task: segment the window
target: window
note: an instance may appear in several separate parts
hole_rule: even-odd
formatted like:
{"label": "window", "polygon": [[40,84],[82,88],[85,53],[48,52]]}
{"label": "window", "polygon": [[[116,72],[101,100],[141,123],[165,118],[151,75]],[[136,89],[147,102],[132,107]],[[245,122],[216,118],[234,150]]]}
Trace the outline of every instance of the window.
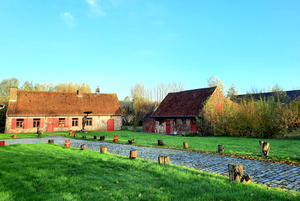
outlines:
{"label": "window", "polygon": [[78,118],[72,118],[72,127],[77,127],[78,125]]}
{"label": "window", "polygon": [[33,128],[39,128],[40,126],[40,119],[33,119]]}
{"label": "window", "polygon": [[16,128],[23,128],[24,126],[24,119],[17,119],[16,122]]}
{"label": "window", "polygon": [[86,126],[92,126],[92,118],[87,118],[87,121]]}
{"label": "window", "polygon": [[186,125],[184,124],[186,124],[186,119],[182,119],[182,124]]}
{"label": "window", "polygon": [[65,118],[59,118],[59,122],[58,127],[64,127],[65,125]]}

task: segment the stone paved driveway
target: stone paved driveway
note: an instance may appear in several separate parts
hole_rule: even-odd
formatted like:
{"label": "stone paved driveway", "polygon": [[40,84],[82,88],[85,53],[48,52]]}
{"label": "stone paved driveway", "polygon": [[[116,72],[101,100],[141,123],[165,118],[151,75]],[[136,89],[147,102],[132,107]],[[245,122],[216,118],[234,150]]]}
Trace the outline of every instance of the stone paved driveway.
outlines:
{"label": "stone paved driveway", "polygon": [[90,150],[99,151],[101,146],[106,146],[109,153],[118,155],[129,156],[130,150],[137,150],[138,154],[138,158],[142,158],[146,160],[157,161],[158,156],[165,155],[169,156],[171,164],[181,165],[208,172],[220,174],[228,177],[228,164],[233,163],[243,164],[245,174],[250,174],[254,183],[263,184],[272,187],[278,187],[300,191],[300,167],[277,163],[247,159],[237,158],[219,155],[185,151],[160,148],[154,148],[120,144],[116,144],[105,142],[93,141],[89,141],[66,138],[62,136],[49,136],[45,138],[21,139],[11,139],[5,140],[6,145],[21,143],[47,143],[49,139],[54,139],[54,142],[61,145],[64,145],[66,139],[70,139],[71,147],[80,148],[80,145],[85,144],[87,149]]}

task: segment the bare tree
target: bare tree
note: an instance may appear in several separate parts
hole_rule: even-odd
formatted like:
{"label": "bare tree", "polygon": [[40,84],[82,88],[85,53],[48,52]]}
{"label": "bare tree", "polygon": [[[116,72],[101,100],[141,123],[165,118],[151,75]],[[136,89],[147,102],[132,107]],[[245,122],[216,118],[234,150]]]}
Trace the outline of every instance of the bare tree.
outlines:
{"label": "bare tree", "polygon": [[225,93],[226,88],[225,86],[221,80],[219,79],[214,75],[210,77],[207,81],[208,81],[208,85],[211,87],[218,86],[220,90],[221,90],[224,95]]}

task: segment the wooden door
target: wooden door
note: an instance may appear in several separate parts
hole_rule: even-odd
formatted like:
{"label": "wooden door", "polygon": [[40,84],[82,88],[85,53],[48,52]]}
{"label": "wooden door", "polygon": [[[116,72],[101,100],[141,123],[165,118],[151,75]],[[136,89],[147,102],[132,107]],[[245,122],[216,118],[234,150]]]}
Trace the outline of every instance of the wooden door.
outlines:
{"label": "wooden door", "polygon": [[109,119],[107,122],[107,131],[114,131],[114,119]]}
{"label": "wooden door", "polygon": [[54,119],[52,118],[48,118],[47,121],[47,132],[53,132]]}
{"label": "wooden door", "polygon": [[193,132],[197,132],[197,126],[195,122],[196,121],[191,120],[191,131]]}
{"label": "wooden door", "polygon": [[154,132],[154,121],[151,121],[151,132],[155,133]]}
{"label": "wooden door", "polygon": [[171,128],[170,121],[168,120],[166,120],[166,132],[169,133],[171,132]]}

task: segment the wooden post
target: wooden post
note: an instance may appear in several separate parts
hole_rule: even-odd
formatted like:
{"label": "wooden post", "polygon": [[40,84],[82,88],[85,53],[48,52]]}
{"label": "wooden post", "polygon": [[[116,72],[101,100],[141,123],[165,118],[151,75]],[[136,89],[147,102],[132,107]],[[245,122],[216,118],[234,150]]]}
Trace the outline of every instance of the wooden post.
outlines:
{"label": "wooden post", "polygon": [[137,156],[137,150],[131,150],[130,153],[130,157],[131,159],[135,159]]}
{"label": "wooden post", "polygon": [[107,147],[101,146],[100,149],[101,154],[102,153],[106,153],[107,151]]}
{"label": "wooden post", "polygon": [[183,146],[184,148],[188,148],[188,142],[183,142]]}
{"label": "wooden post", "polygon": [[78,137],[77,136],[77,134],[74,134],[74,138]]}
{"label": "wooden post", "polygon": [[47,141],[49,142],[47,143],[54,143],[54,140],[52,139]]}
{"label": "wooden post", "polygon": [[218,153],[223,154],[224,152],[224,146],[222,145],[218,145]]}
{"label": "wooden post", "polygon": [[82,139],[86,139],[86,135],[81,136],[84,138]]}
{"label": "wooden post", "polygon": [[86,150],[86,145],[84,144],[85,145],[81,145],[81,150]]}
{"label": "wooden post", "polygon": [[236,181],[240,182],[243,176],[243,165],[239,164],[228,164],[229,176],[229,181]]}
{"label": "wooden post", "polygon": [[100,136],[100,140],[98,141],[104,141],[105,140],[105,136]]}
{"label": "wooden post", "polygon": [[260,141],[259,142],[261,150],[261,156],[264,157],[268,157],[269,151],[270,150],[269,143],[268,142]]}
{"label": "wooden post", "polygon": [[170,164],[170,161],[169,156],[159,156],[158,159],[158,163],[161,164]]}
{"label": "wooden post", "polygon": [[94,139],[97,139],[97,136],[94,136]]}
{"label": "wooden post", "polygon": [[247,184],[251,183],[251,176],[249,175],[243,175],[243,178],[242,176],[241,182],[245,183],[243,184]]}
{"label": "wooden post", "polygon": [[166,145],[163,143],[163,140],[158,140],[158,145],[162,146]]}

